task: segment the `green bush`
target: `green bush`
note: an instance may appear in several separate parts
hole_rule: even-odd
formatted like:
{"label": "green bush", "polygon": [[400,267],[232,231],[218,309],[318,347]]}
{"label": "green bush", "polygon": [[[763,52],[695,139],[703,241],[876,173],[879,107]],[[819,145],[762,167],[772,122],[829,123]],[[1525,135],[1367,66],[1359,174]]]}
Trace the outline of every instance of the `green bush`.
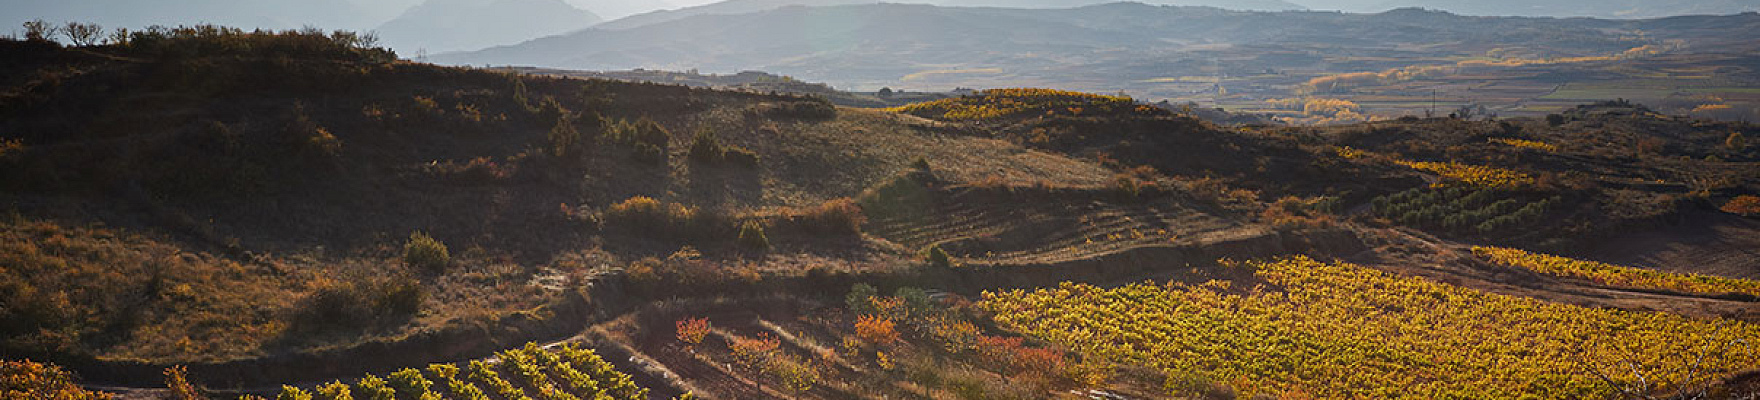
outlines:
{"label": "green bush", "polygon": [[693,140],[688,156],[691,161],[702,164],[722,164],[753,168],[758,166],[761,157],[756,153],[741,147],[721,144],[718,139],[706,131],[700,131]]}
{"label": "green bush", "polygon": [[846,296],[846,305],[851,312],[855,314],[872,314],[877,311],[871,300],[873,298],[879,296],[879,290],[873,286],[863,283],[852,284],[852,288]]}
{"label": "green bush", "polygon": [[691,161],[699,163],[710,164],[718,163],[722,161],[724,156],[724,150],[715,137],[707,131],[699,131],[694,138],[689,151],[688,156]]}
{"label": "green bush", "polygon": [[951,256],[938,245],[929,248],[926,253],[926,258],[929,266],[936,268],[950,269],[955,267],[956,265]]}
{"label": "green bush", "polygon": [[413,233],[404,247],[404,260],[406,264],[414,268],[435,272],[443,272],[451,262],[448,249],[444,244],[422,232],[418,231]]}
{"label": "green bush", "polygon": [[760,166],[761,157],[757,153],[745,148],[736,146],[725,146],[723,149],[723,161],[725,164],[749,168],[756,168]]}

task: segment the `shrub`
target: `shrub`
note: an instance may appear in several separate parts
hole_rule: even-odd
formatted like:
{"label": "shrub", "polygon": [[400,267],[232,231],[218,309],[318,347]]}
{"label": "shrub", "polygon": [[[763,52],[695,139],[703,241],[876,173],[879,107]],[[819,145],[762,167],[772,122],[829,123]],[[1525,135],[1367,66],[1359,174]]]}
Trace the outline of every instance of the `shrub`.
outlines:
{"label": "shrub", "polygon": [[1746,216],[1760,216],[1760,197],[1749,195],[1745,195],[1735,198],[1720,208],[1724,212]]}
{"label": "shrub", "polygon": [[1128,201],[1137,199],[1141,194],[1141,186],[1135,178],[1128,176],[1121,175],[1115,178],[1115,191],[1121,199]]}
{"label": "shrub", "polygon": [[811,120],[822,120],[835,118],[837,114],[836,107],[827,100],[819,99],[814,100],[785,102],[764,109],[764,113],[772,117]]}
{"label": "shrub", "polygon": [[339,381],[334,381],[328,384],[320,386],[315,389],[315,398],[321,400],[352,400],[353,398],[351,393],[350,386]]}
{"label": "shrub", "polygon": [[873,315],[861,315],[854,324],[856,336],[867,342],[879,345],[890,345],[900,340],[900,334],[895,328],[895,322],[885,318]]}
{"label": "shrub", "polygon": [[1559,114],[1550,114],[1546,116],[1546,120],[1549,126],[1556,127],[1560,126],[1567,122],[1566,116]]}
{"label": "shrub", "polygon": [[827,201],[811,209],[805,211],[795,220],[807,230],[817,233],[859,235],[862,230],[862,226],[868,221],[861,207],[855,200],[848,198],[840,198]]}
{"label": "shrub", "polygon": [[1732,132],[1726,139],[1725,144],[1730,150],[1739,152],[1746,149],[1747,145],[1744,135],[1740,132]]}
{"label": "shrub", "polygon": [[750,220],[743,223],[738,234],[738,240],[739,244],[750,249],[759,250],[768,249],[770,246],[770,242],[765,231],[765,228],[762,222],[755,220]]}
{"label": "shrub", "polygon": [[956,265],[951,256],[938,245],[929,248],[926,253],[926,259],[930,267],[949,269],[955,267]]}
{"label": "shrub", "polygon": [[358,397],[362,400],[396,400],[395,391],[389,387],[387,382],[383,379],[373,375],[367,375],[358,381],[355,387],[362,394]]}
{"label": "shrub", "polygon": [[403,258],[406,264],[412,267],[434,272],[443,272],[451,261],[447,246],[423,232],[418,231],[412,233],[404,248],[404,254]]}
{"label": "shrub", "polygon": [[688,157],[691,161],[702,164],[719,164],[732,165],[750,168],[754,168],[758,166],[760,159],[758,154],[742,147],[721,144],[712,134],[705,130],[698,133],[695,137],[689,150]]}
{"label": "shrub", "polygon": [[695,208],[676,203],[664,202],[645,196],[636,196],[607,208],[601,219],[608,224],[632,229],[649,234],[667,234],[686,237],[707,237],[711,233],[727,232],[721,228],[726,224],[718,215],[699,211]]}
{"label": "shrub", "polygon": [[164,370],[163,374],[165,375],[167,388],[171,392],[168,397],[173,400],[200,400],[204,398],[194,386],[187,380],[187,369],[183,366],[174,366]]}
{"label": "shrub", "polygon": [[399,399],[405,399],[416,400],[422,398],[424,394],[429,393],[433,383],[424,377],[420,370],[407,368],[395,372],[389,376],[388,386],[397,394]]}
{"label": "shrub", "polygon": [[866,216],[884,218],[900,215],[913,215],[929,209],[933,206],[933,196],[928,185],[932,177],[925,173],[913,172],[897,176],[887,181],[866,190],[857,200]]}
{"label": "shrub", "polygon": [[724,155],[724,150],[715,137],[706,130],[698,132],[694,138],[688,153],[688,157],[691,161],[706,164],[712,164],[722,162]]}
{"label": "shrub", "polygon": [[291,386],[283,385],[275,400],[312,400],[313,398],[311,394],[301,389]]}
{"label": "shrub", "polygon": [[875,310],[872,300],[880,295],[878,291],[874,286],[863,283],[852,284],[850,292],[846,296],[846,305],[851,312],[861,314],[866,314],[873,313]]}
{"label": "shrub", "polygon": [[723,146],[723,161],[725,164],[747,168],[756,168],[760,166],[761,156],[755,152],[745,148],[736,146]]}
{"label": "shrub", "polygon": [[[39,363],[28,361],[0,361],[0,398],[13,399],[93,400],[113,398],[109,394],[84,390],[74,383],[74,376],[57,365]],[[188,393],[194,395],[193,387]],[[167,369],[168,376],[173,369]],[[181,371],[181,367],[176,367],[177,370]]]}
{"label": "shrub", "polygon": [[685,318],[675,322],[676,337],[682,342],[693,345],[700,344],[707,336],[711,330],[711,326],[709,322],[706,318]]}
{"label": "shrub", "polygon": [[393,275],[337,280],[327,280],[319,283],[319,288],[299,301],[293,320],[295,326],[307,330],[322,330],[330,328],[360,328],[382,323],[400,321],[408,318],[418,313],[428,294],[416,279],[404,276]]}

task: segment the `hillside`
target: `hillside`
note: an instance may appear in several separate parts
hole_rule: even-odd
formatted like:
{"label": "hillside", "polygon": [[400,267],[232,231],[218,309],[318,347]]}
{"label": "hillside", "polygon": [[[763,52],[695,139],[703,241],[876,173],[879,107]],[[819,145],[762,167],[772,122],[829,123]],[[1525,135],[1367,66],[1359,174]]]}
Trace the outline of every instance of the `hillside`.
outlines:
{"label": "hillside", "polygon": [[[560,71],[459,68],[409,62],[348,33],[259,32],[205,27],[142,33],[126,43],[73,47],[37,40],[0,42],[0,305],[0,396],[89,398],[174,396],[310,398],[576,399],[757,398],[852,399],[941,398],[1601,398],[1703,391],[1711,399],[1756,394],[1758,351],[1738,344],[1760,339],[1760,266],[1750,255],[1760,202],[1760,126],[1663,114],[1628,101],[1586,104],[1540,118],[1413,118],[1329,126],[1225,126],[1129,97],[1047,89],[991,89],[884,109],[840,107],[814,96],[601,79]],[[941,12],[931,6],[789,8],[776,12],[886,12],[916,18]],[[716,76],[628,71],[633,76],[765,81],[764,75]],[[1031,10],[959,9],[1027,25]],[[1039,33],[1078,43],[1097,29]]]}
{"label": "hillside", "polygon": [[1387,1],[1373,0],[1372,5],[1382,10],[1403,7],[1419,7],[1443,10],[1468,15],[1497,16],[1526,16],[1581,17],[1624,19],[1643,19],[1690,15],[1726,15],[1760,11],[1760,3],[1746,0],[1690,0],[1648,1],[1626,0],[1601,2],[1593,7],[1584,7],[1582,3],[1567,1],[1480,1],[1467,3],[1453,2],[1397,0]]}
{"label": "hillside", "polygon": [[[1300,123],[1351,122],[1484,106],[1490,115],[1537,117],[1586,102],[1635,98],[1662,111],[1731,120],[1751,119],[1760,108],[1749,91],[1760,84],[1760,73],[1749,63],[1760,22],[1760,14],[1631,20],[1474,17],[1411,8],[1366,15],[1328,12],[1243,12],[1204,8],[1118,3],[1067,9],[979,8],[894,4],[788,7],[734,14],[705,13],[668,21],[635,21],[641,17],[685,16],[679,13],[655,13],[604,24],[597,28],[474,52],[437,55],[431,59],[442,64],[486,64],[588,70],[662,69],[730,73],[756,69],[856,91],[875,91],[883,87],[916,91],[946,91],[954,88],[1049,87],[1127,95],[1253,113],[1266,113]],[[1314,113],[1289,101],[1344,100],[1352,113]],[[715,8],[758,3],[718,3]]]}
{"label": "hillside", "polygon": [[434,52],[473,50],[494,46],[519,43],[532,38],[565,33],[594,25],[603,19],[589,11],[578,9],[560,0],[428,0],[409,9],[399,16],[379,26],[376,30],[388,46],[412,55],[419,50]]}
{"label": "hillside", "polygon": [[[594,27],[609,30],[627,29],[704,15],[733,15],[767,11],[790,6],[809,6],[818,7],[885,3],[926,4],[947,7],[1061,8],[1071,8],[1108,3],[1104,0],[1045,0],[1023,1],[967,0],[950,0],[883,2],[871,0],[726,0],[699,6],[651,12],[613,20]],[[1148,4],[1163,5],[1213,7],[1235,10],[1283,11],[1306,9],[1302,6],[1279,0],[1229,1],[1206,1],[1196,0],[1166,1],[1137,2]]]}

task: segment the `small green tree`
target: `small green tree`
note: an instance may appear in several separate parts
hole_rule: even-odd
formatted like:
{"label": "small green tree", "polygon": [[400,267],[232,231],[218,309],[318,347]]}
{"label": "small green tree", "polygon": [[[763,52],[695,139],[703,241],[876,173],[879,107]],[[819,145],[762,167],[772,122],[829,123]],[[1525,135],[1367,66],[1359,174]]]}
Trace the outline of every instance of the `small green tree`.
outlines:
{"label": "small green tree", "polygon": [[404,248],[404,261],[409,266],[437,272],[444,270],[451,261],[448,249],[443,243],[422,232],[419,231],[412,233]]}

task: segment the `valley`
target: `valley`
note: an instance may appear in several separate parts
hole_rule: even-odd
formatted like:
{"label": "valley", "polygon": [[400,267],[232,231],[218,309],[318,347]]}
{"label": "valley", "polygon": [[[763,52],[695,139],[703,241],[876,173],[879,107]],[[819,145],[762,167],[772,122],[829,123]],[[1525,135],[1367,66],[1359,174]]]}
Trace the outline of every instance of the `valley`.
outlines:
{"label": "valley", "polygon": [[[1029,9],[880,4],[699,15],[625,30],[593,30],[419,62],[350,31],[256,31],[207,25],[141,31],[99,44],[66,44],[40,37],[0,40],[0,399],[730,399],[1745,398],[1760,392],[1760,265],[1752,250],[1760,228],[1760,128],[1741,116],[1755,107],[1751,14],[1643,20],[1477,18],[1430,11],[1261,13],[1129,4]],[[804,43],[784,18],[854,20]],[[684,54],[710,71],[634,69]],[[588,51],[566,41],[592,37]]]}

